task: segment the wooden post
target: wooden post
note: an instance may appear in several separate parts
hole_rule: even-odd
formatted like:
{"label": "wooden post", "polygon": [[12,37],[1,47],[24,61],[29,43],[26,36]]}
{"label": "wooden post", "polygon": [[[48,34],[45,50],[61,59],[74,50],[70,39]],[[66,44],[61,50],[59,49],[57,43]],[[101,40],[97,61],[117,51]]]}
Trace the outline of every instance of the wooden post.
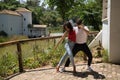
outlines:
{"label": "wooden post", "polygon": [[54,47],[56,44],[56,39],[54,39]]}
{"label": "wooden post", "polygon": [[25,70],[23,70],[22,57],[21,45],[19,41],[17,44],[17,52],[19,65],[19,72],[23,72]]}

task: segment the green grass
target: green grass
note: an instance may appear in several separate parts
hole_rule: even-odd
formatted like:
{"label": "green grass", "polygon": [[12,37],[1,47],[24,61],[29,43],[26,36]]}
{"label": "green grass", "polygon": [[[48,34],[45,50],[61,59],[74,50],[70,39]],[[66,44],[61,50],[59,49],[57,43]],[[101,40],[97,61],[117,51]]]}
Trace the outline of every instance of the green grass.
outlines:
{"label": "green grass", "polygon": [[48,30],[52,33],[59,33],[63,32],[63,27],[61,26],[57,27],[48,27]]}
{"label": "green grass", "polygon": [[0,37],[0,43],[10,41],[14,40],[27,39],[27,36],[14,35],[14,36],[5,37],[1,36]]}

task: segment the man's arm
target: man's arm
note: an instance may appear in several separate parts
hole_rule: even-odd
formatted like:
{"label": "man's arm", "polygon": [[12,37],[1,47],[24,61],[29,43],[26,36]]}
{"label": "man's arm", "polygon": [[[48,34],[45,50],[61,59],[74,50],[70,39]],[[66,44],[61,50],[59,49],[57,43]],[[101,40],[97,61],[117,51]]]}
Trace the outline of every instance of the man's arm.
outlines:
{"label": "man's arm", "polygon": [[90,31],[90,34],[95,34],[99,33],[99,31]]}
{"label": "man's arm", "polygon": [[80,25],[79,28],[83,29],[88,35],[91,34],[96,34],[100,31],[90,31],[83,26],[85,25]]}

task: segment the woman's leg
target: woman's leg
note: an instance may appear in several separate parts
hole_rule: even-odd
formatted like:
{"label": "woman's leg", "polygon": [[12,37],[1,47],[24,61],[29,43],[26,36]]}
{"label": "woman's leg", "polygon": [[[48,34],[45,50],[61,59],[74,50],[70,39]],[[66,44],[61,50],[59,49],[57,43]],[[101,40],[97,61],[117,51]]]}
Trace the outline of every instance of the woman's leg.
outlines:
{"label": "woman's leg", "polygon": [[[73,58],[75,56],[80,49],[79,50],[80,46],[77,44],[76,43],[73,47],[72,51],[73,55]],[[68,67],[70,63],[70,59],[68,58],[66,62],[64,67]]]}
{"label": "woman's leg", "polygon": [[73,48],[74,44],[75,43],[67,43],[65,46],[67,52],[69,56],[69,58],[73,66],[73,71],[76,72],[76,69],[73,56],[71,49]]}
{"label": "woman's leg", "polygon": [[56,68],[57,73],[58,72],[60,67],[68,56],[68,53],[66,51],[60,60]]}
{"label": "woman's leg", "polygon": [[[67,59],[68,55],[67,51],[66,51],[60,60],[56,68],[57,72],[58,72],[60,67],[63,63],[64,61],[65,63],[66,57]],[[66,42],[65,46],[65,48],[67,44]]]}
{"label": "woman's leg", "polygon": [[74,60],[72,52],[70,47],[72,47],[67,43],[65,46],[65,48],[69,56],[71,62],[73,66],[75,65],[74,62]]}
{"label": "woman's leg", "polygon": [[66,51],[60,60],[58,66],[61,66],[64,62],[67,57],[68,57],[68,53]]}

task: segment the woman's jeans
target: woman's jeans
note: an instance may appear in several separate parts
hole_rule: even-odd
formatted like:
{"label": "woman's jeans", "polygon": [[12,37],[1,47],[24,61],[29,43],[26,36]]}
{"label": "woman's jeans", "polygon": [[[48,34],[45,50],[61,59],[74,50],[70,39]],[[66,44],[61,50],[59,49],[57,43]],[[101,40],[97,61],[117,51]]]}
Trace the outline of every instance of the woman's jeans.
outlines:
{"label": "woman's jeans", "polygon": [[58,66],[60,66],[64,63],[67,58],[68,60],[68,56],[70,60],[72,65],[75,66],[74,62],[73,53],[72,55],[72,50],[74,46],[75,43],[71,41],[68,41],[65,45],[66,52],[64,54],[59,62]]}

